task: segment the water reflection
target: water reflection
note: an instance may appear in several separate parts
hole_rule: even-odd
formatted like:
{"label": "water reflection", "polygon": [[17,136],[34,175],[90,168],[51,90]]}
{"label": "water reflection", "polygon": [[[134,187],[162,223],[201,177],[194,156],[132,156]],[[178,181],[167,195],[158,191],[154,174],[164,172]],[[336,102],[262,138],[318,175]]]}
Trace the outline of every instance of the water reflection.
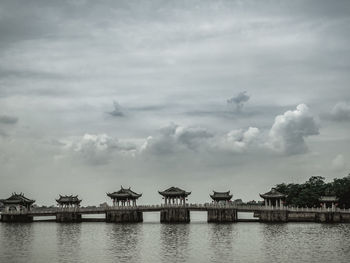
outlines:
{"label": "water reflection", "polygon": [[6,262],[10,263],[14,262],[16,263],[29,261],[32,256],[32,252],[33,230],[33,225],[30,223],[0,223],[0,234],[0,262]]}
{"label": "water reflection", "polygon": [[142,236],[142,224],[108,224],[108,232],[106,233],[108,237],[107,241],[108,243],[108,251],[116,260],[116,262],[140,262],[140,247],[139,240]]}
{"label": "water reflection", "polygon": [[231,261],[234,257],[233,246],[235,235],[234,228],[234,224],[209,224],[209,238],[211,253],[212,253],[210,262],[227,262]]}
{"label": "water reflection", "polygon": [[161,224],[160,229],[161,249],[160,254],[161,262],[184,262],[188,259],[189,253],[188,244],[189,246],[189,238],[190,224]]}
{"label": "water reflection", "polygon": [[56,232],[57,240],[57,244],[58,262],[80,262],[81,257],[80,256],[81,249],[80,245],[81,237],[81,229],[82,225],[78,223],[58,223]]}

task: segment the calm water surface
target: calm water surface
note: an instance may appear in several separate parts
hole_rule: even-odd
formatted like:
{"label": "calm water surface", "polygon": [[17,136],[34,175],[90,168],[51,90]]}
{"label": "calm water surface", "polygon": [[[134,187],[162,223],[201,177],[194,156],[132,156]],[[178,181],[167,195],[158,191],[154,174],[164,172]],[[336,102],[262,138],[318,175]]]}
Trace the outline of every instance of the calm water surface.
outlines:
{"label": "calm water surface", "polygon": [[0,263],[23,262],[163,262],[328,262],[350,262],[350,224],[325,224],[303,223],[274,224],[252,223],[218,224],[207,224],[203,215],[203,220],[199,220],[186,224],[158,224],[157,220],[136,224],[87,223],[73,224],[58,224],[51,222],[38,222],[26,224],[12,224],[0,223]]}

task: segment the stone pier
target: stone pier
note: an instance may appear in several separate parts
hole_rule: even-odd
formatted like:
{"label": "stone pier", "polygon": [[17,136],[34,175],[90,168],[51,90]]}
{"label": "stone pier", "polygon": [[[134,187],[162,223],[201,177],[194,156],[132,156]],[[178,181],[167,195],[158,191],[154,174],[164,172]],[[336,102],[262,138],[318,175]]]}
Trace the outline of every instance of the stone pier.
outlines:
{"label": "stone pier", "polygon": [[4,214],[2,215],[1,216],[1,222],[33,222],[33,216],[27,215],[18,215]]}
{"label": "stone pier", "polygon": [[80,213],[68,212],[58,212],[56,215],[56,222],[74,222],[72,223],[82,222],[82,215]]}
{"label": "stone pier", "polygon": [[163,223],[189,223],[190,221],[190,210],[186,208],[180,207],[172,208],[166,208],[161,210],[160,213],[160,222]]}
{"label": "stone pier", "polygon": [[307,222],[328,223],[350,223],[350,213],[343,213],[331,211],[327,212],[295,211],[276,210],[274,211],[261,211],[259,217],[261,222]]}
{"label": "stone pier", "polygon": [[325,223],[337,223],[346,222],[350,222],[350,217],[346,217],[346,214],[344,217],[338,212],[326,212],[324,213],[318,213],[316,216],[316,222]]}
{"label": "stone pier", "polygon": [[266,210],[268,211],[261,211],[260,214],[259,221],[264,222],[288,222],[288,211],[284,210],[274,210],[276,211],[270,210]]}
{"label": "stone pier", "polygon": [[208,216],[207,221],[215,223],[236,222],[238,218],[237,215],[237,210],[233,209],[212,209],[208,210]]}
{"label": "stone pier", "polygon": [[106,222],[123,223],[136,223],[143,222],[143,214],[141,211],[135,210],[119,210],[115,211],[107,211],[106,214]]}

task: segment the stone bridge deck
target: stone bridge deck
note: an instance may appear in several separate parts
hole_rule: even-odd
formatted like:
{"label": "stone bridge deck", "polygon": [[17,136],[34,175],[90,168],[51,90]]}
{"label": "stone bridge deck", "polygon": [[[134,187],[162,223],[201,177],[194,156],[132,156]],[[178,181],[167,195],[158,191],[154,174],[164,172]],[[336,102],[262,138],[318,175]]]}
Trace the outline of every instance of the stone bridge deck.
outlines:
{"label": "stone bridge deck", "polygon": [[256,205],[228,205],[206,204],[188,204],[184,205],[150,205],[128,206],[89,207],[71,208],[58,208],[38,209],[34,209],[30,211],[21,211],[5,212],[1,212],[0,215],[14,215],[43,216],[55,216],[59,213],[68,213],[91,214],[104,214],[108,212],[117,211],[128,211],[151,212],[159,212],[165,209],[185,208],[191,211],[198,211],[221,210],[232,209],[238,212],[249,212],[258,213],[262,211],[272,211],[281,212],[285,211],[297,213],[321,213],[334,212],[350,214],[350,209],[328,208],[307,208],[285,207],[268,207]]}

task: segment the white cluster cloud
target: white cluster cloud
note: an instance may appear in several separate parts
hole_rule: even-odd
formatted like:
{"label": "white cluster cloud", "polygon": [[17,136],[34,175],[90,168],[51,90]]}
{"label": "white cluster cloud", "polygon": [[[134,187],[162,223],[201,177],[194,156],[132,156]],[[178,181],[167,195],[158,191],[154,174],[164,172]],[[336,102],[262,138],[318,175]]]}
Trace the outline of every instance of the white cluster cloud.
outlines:
{"label": "white cluster cloud", "polygon": [[332,109],[331,111],[331,115],[332,119],[339,121],[346,121],[350,120],[350,104],[345,102],[338,102]]}
{"label": "white cluster cloud", "polygon": [[235,111],[239,112],[243,109],[245,102],[247,102],[250,98],[250,96],[245,93],[247,93],[246,91],[238,93],[236,96],[235,96],[227,100],[227,103],[230,105],[234,105],[235,107]]}
{"label": "white cluster cloud", "polygon": [[300,103],[294,111],[288,111],[281,115],[277,116],[274,123],[267,136],[256,127],[250,127],[246,129],[236,129],[224,134],[219,134],[209,131],[205,128],[192,126],[183,126],[172,123],[160,129],[158,133],[145,139],[138,139],[144,143],[138,143],[134,140],[128,142],[120,141],[105,134],[86,134],[82,137],[76,138],[65,143],[65,147],[92,164],[102,164],[108,162],[116,154],[121,154],[125,156],[150,155],[160,156],[177,155],[188,152],[232,153],[244,153],[261,151],[270,152],[276,152],[289,155],[304,153],[308,150],[304,140],[305,137],[318,134],[318,126],[313,116],[306,105]]}
{"label": "white cluster cloud", "polygon": [[116,153],[127,155],[134,156],[137,150],[137,146],[135,144],[128,142],[121,142],[116,139],[109,136],[105,134],[85,134],[83,137],[76,138],[63,142],[65,146],[64,147],[69,150],[74,154],[77,155],[88,162],[92,164],[103,164],[109,161],[115,152]]}
{"label": "white cluster cloud", "polygon": [[213,137],[213,134],[207,131],[206,129],[198,127],[185,127],[173,123],[165,127],[160,130],[160,135],[157,137],[148,137],[147,141],[143,147],[143,150],[157,154],[168,154],[176,152],[183,150],[192,150],[196,151],[204,144],[206,144],[208,139]]}
{"label": "white cluster cloud", "polygon": [[319,134],[319,130],[318,125],[314,117],[311,113],[308,107],[304,104],[299,104],[295,111],[287,111],[282,115],[278,115],[275,119],[275,121],[269,133],[269,137],[268,144],[274,150],[288,154],[298,154],[307,152],[307,147],[303,138],[313,135]]}
{"label": "white cluster cloud", "polygon": [[246,130],[241,129],[235,130],[233,130],[228,133],[222,138],[220,138],[219,143],[218,145],[220,149],[225,150],[236,152],[241,152],[246,151],[250,149],[260,147],[260,141],[259,137],[261,136],[260,131],[258,128],[254,127],[250,127]]}

